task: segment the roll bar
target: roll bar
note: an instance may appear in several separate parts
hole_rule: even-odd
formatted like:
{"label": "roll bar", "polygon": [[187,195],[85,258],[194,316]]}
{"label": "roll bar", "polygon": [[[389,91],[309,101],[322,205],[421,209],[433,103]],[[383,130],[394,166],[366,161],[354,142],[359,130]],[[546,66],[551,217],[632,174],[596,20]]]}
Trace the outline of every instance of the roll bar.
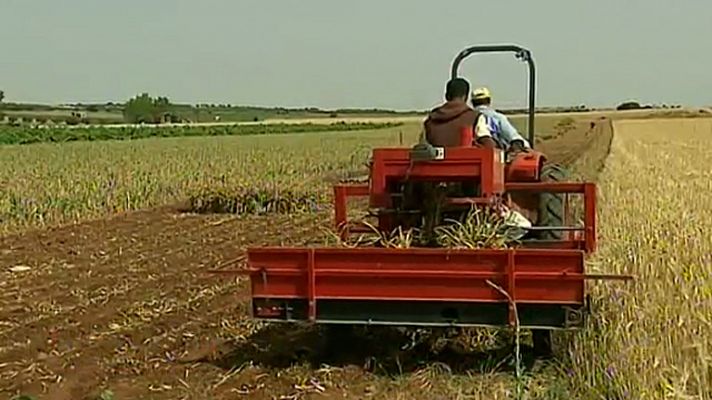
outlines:
{"label": "roll bar", "polygon": [[535,104],[535,95],[536,73],[534,61],[529,50],[516,45],[477,45],[465,49],[458,54],[452,63],[451,72],[451,78],[458,77],[459,66],[464,59],[475,53],[514,52],[516,58],[521,60],[527,62],[529,68],[528,101],[528,139],[531,147],[534,147]]}

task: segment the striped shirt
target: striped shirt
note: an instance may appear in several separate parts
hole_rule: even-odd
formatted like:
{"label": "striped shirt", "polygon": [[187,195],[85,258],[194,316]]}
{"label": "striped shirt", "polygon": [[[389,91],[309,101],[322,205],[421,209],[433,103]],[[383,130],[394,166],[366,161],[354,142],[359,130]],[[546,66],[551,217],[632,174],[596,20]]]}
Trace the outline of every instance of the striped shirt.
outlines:
{"label": "striped shirt", "polygon": [[517,140],[521,140],[526,148],[530,148],[530,145],[526,139],[518,133],[515,127],[511,124],[506,116],[485,105],[474,108],[480,114],[476,123],[474,133],[476,138],[490,137],[496,142],[501,149],[508,150],[512,142]]}

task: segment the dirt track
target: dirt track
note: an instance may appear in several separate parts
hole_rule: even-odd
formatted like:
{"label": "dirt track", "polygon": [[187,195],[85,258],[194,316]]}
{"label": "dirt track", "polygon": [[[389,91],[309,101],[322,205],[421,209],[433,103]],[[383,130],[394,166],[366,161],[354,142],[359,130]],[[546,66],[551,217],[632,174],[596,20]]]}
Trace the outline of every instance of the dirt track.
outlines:
{"label": "dirt track", "polygon": [[[106,220],[0,239],[0,358],[0,396],[10,396],[22,392],[53,399],[81,399],[110,387],[118,399],[151,396],[155,398],[226,398],[249,393],[251,398],[265,398],[294,392],[297,375],[281,376],[279,368],[248,367],[232,375],[228,374],[231,367],[240,367],[233,358],[201,363],[201,359],[213,350],[204,346],[214,338],[235,338],[256,330],[245,314],[246,286],[234,278],[218,278],[205,274],[206,270],[222,262],[239,257],[247,245],[302,243],[329,223],[329,213],[296,217],[253,217],[236,219],[224,216],[200,216],[180,214],[170,208],[134,213]],[[606,150],[590,152],[590,146],[608,146],[611,132],[600,125],[594,130],[580,129],[542,144],[541,148],[556,161],[571,164],[584,152],[605,156]],[[355,395],[363,394],[368,382],[353,378],[362,372],[342,372],[334,385],[341,391]],[[30,267],[25,272],[7,272],[9,267]]]}

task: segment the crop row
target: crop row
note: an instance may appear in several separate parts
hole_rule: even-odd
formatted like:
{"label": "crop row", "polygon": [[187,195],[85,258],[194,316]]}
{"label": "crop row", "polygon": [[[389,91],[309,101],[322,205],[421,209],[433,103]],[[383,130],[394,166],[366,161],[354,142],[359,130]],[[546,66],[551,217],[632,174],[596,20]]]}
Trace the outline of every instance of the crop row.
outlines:
{"label": "crop row", "polygon": [[59,142],[143,139],[153,137],[225,136],[232,136],[318,132],[337,132],[371,130],[390,128],[402,125],[395,122],[338,122],[329,124],[301,123],[210,125],[161,126],[91,127],[23,127],[4,125],[0,125],[0,144],[27,144],[45,142]]}
{"label": "crop row", "polygon": [[[362,174],[372,146],[398,145],[402,137],[405,143],[411,143],[416,139],[419,128],[416,124],[397,128],[361,131],[345,134],[323,132],[282,135],[227,136],[217,137],[154,138],[138,141],[79,142],[60,144],[42,143],[30,146],[0,146],[0,232],[15,231],[24,227],[50,225],[99,217],[119,212],[176,203],[191,199],[198,211],[214,207],[258,209],[265,207],[289,208],[283,200],[275,202],[269,199],[295,199],[295,205],[301,208],[322,204],[328,200],[330,181],[352,173]],[[225,200],[220,204],[209,204],[215,198]]]}

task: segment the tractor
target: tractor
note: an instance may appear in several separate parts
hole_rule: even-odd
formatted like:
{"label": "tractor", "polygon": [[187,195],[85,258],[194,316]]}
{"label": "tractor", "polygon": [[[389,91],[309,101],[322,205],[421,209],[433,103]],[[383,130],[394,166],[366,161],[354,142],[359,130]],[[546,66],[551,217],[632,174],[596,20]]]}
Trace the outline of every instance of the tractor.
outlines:
{"label": "tractor", "polygon": [[[499,150],[472,146],[466,147],[438,148],[417,146],[410,147],[374,148],[367,183],[338,183],[333,186],[334,223],[342,238],[370,229],[352,225],[348,219],[348,203],[353,198],[367,199],[371,215],[377,218],[377,228],[385,233],[427,218],[442,224],[444,214],[462,212],[464,208],[487,207],[494,203],[504,203],[521,211],[533,223],[516,245],[498,249],[425,247],[396,248],[376,247],[254,247],[247,250],[247,269],[238,271],[249,276],[252,318],[271,322],[308,323],[338,326],[379,325],[406,327],[515,327],[531,330],[536,354],[551,353],[551,331],[581,329],[589,309],[588,280],[633,279],[629,276],[593,274],[586,272],[586,257],[596,250],[596,184],[591,182],[568,181],[565,169],[548,161],[545,155],[533,149],[510,157]],[[451,77],[457,77],[461,61],[477,53],[509,52],[528,64],[528,140],[535,147],[535,65],[530,51],[517,45],[471,46],[458,54],[452,64]],[[439,199],[436,206],[424,206],[425,198],[412,189],[421,185],[440,186],[460,183],[470,188],[465,194],[455,191]],[[583,197],[582,218],[574,225],[571,199],[574,195]]]}

